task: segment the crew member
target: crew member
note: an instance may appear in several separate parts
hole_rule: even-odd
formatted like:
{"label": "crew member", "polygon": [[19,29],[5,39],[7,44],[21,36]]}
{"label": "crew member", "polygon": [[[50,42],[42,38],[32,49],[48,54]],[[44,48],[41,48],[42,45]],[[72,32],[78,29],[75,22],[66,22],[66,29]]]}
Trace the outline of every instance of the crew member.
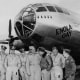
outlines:
{"label": "crew member", "polygon": [[65,58],[65,76],[66,80],[74,80],[75,78],[76,66],[74,59],[73,60],[72,56],[70,56],[69,52],[70,54],[70,50],[68,49],[63,49],[63,55]]}
{"label": "crew member", "polygon": [[41,60],[40,64],[42,72],[42,80],[50,80],[50,71],[52,67],[53,61],[52,63],[51,56],[49,55],[47,55],[47,53],[43,47],[39,47],[38,50],[38,52],[41,56],[42,57]]}
{"label": "crew member", "polygon": [[19,56],[15,54],[15,47],[13,45],[10,51],[10,54],[8,54],[5,60],[5,66],[7,71],[6,72],[6,80],[13,80],[11,79],[15,80],[18,80],[19,79],[18,72],[19,69],[21,65],[20,58]]}
{"label": "crew member", "polygon": [[54,48],[53,46],[51,55],[53,62],[53,67],[51,71],[51,80],[62,80],[63,78],[63,70],[65,62],[65,60],[62,54],[59,53],[57,48],[55,46]]}
{"label": "crew member", "polygon": [[21,65],[20,72],[22,79],[23,80],[27,80],[27,76],[26,69],[26,64],[27,56],[24,50],[24,48],[23,48],[19,51],[21,51],[20,57],[21,61]]}
{"label": "crew member", "polygon": [[40,55],[36,53],[36,50],[34,46],[29,46],[29,53],[27,57],[27,61],[26,65],[27,69],[27,73],[29,77],[29,80],[41,80],[41,72],[40,63],[41,59]]}
{"label": "crew member", "polygon": [[6,56],[5,51],[7,48],[6,47],[2,45],[1,47],[0,56],[0,80],[4,80],[6,75],[6,70],[4,65],[4,61]]}

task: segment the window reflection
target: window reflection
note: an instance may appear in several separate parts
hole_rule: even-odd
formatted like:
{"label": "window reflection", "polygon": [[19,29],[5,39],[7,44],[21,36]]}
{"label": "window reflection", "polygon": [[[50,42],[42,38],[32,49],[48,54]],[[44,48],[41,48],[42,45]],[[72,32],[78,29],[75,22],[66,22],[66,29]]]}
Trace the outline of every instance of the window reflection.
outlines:
{"label": "window reflection", "polygon": [[56,12],[55,8],[52,6],[46,6],[50,12]]}
{"label": "window reflection", "polygon": [[44,11],[42,12],[47,11],[45,7],[38,7],[36,11],[39,12],[41,12]]}

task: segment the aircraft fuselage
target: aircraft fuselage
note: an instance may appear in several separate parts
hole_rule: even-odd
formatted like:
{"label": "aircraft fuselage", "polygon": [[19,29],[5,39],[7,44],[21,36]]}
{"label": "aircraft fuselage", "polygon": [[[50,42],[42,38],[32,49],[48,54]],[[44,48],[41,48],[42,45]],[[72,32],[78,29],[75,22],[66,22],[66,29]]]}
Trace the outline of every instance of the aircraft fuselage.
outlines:
{"label": "aircraft fuselage", "polygon": [[[31,5],[27,7],[26,7],[20,12],[16,18],[15,23],[15,29],[18,36],[25,42],[28,42],[25,40],[28,40],[30,38],[37,43],[42,46],[44,45],[47,46],[53,46],[55,44],[62,44],[70,46],[79,47],[80,45],[80,26],[79,28],[80,24],[80,20],[74,15],[73,16],[71,11],[71,13],[65,13],[64,9],[60,9],[64,11],[62,13],[60,10],[60,13],[55,5],[48,4],[44,4],[38,5],[38,3],[36,7],[35,5]],[[55,11],[49,11],[47,7],[47,6],[51,6],[49,7],[53,6],[55,9]],[[39,11],[39,9],[38,8],[42,7],[40,8],[44,7],[45,9],[42,10],[44,11]],[[46,12],[45,10],[46,9]]]}

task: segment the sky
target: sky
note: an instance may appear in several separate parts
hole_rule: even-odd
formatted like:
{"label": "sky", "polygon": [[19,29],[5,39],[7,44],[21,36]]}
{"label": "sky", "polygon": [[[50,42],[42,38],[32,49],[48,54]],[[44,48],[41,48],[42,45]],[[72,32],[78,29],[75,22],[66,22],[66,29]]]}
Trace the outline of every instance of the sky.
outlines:
{"label": "sky", "polygon": [[13,29],[12,27],[13,31],[12,34],[15,35],[14,26],[14,21],[15,17],[23,7],[27,6],[28,4],[39,3],[46,3],[44,2],[49,3],[56,4],[62,7],[66,8],[75,12],[80,13],[80,0],[0,0],[0,40],[5,39],[8,37],[8,31],[9,19],[12,19],[12,25]]}

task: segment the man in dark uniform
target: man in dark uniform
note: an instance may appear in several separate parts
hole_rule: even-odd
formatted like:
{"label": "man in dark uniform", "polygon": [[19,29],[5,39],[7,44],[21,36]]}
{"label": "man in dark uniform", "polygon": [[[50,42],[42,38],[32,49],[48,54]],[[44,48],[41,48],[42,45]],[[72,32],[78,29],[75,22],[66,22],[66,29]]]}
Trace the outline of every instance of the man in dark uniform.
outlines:
{"label": "man in dark uniform", "polygon": [[50,73],[52,66],[53,63],[50,55],[47,55],[47,53],[43,47],[39,47],[38,50],[38,52],[41,56],[41,60],[40,64],[42,72],[42,80],[50,80]]}
{"label": "man in dark uniform", "polygon": [[76,66],[74,59],[73,60],[72,56],[70,56],[69,52],[70,54],[70,50],[68,49],[63,49],[63,55],[65,58],[65,79],[68,80],[74,80],[75,78]]}

